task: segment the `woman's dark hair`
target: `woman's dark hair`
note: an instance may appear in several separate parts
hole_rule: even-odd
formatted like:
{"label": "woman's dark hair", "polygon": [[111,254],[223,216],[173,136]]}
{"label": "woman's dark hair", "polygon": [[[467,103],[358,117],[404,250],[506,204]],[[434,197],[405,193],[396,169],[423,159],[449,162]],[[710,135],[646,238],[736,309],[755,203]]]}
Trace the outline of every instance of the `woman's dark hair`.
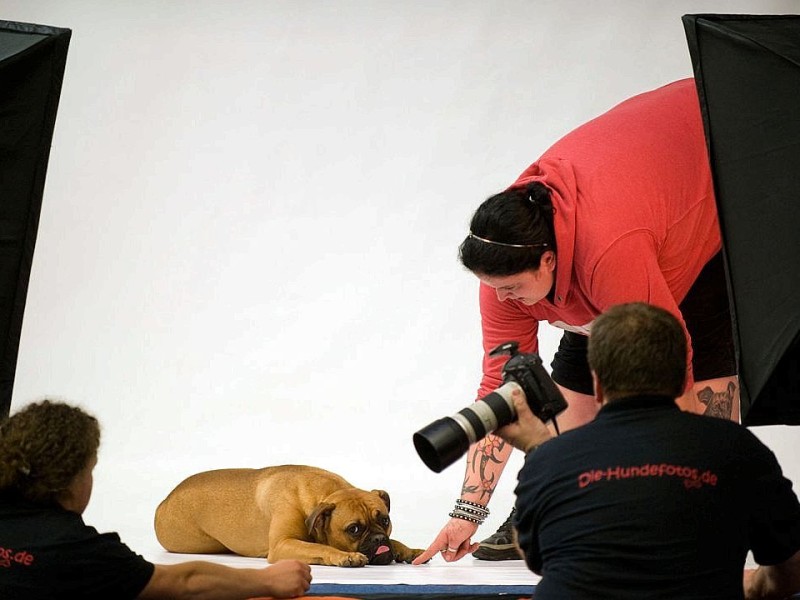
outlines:
{"label": "woman's dark hair", "polygon": [[470,224],[470,233],[459,247],[459,258],[463,265],[472,272],[493,276],[508,276],[539,267],[542,254],[548,250],[556,251],[553,221],[554,210],[549,192],[543,184],[535,182],[523,187],[511,188],[488,198],[475,211]]}
{"label": "woman's dark hair", "polygon": [[56,504],[59,497],[96,454],[100,443],[100,428],[97,419],[77,407],[60,402],[45,400],[30,404],[0,424],[0,494],[7,494],[38,504]]}

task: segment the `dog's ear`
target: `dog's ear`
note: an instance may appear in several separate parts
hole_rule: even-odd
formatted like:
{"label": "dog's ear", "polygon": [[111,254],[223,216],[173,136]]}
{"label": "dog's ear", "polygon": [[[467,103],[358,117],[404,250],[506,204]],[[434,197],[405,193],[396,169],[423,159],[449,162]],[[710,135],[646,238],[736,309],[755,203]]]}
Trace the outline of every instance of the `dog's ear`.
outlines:
{"label": "dog's ear", "polygon": [[701,390],[697,392],[698,399],[704,404],[708,404],[713,396],[713,391],[710,387],[706,387]]}
{"label": "dog's ear", "polygon": [[387,492],[383,490],[378,490],[376,489],[371,492],[377,495],[382,499],[386,506],[388,513],[390,510],[390,498]]}
{"label": "dog's ear", "polygon": [[314,509],[311,514],[307,517],[305,522],[308,533],[315,542],[326,538],[325,533],[327,524],[330,520],[331,514],[335,507],[334,503],[319,503]]}

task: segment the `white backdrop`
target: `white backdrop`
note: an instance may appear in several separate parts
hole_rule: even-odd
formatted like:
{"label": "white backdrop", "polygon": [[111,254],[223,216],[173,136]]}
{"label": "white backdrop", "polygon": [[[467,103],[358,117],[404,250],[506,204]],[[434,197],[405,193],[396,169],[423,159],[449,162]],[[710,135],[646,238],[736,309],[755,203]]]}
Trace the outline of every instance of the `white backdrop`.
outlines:
{"label": "white backdrop", "polygon": [[[359,487],[389,490],[397,539],[425,547],[447,519],[464,474],[461,461],[436,475],[421,463],[410,440],[415,430],[472,402],[478,384],[481,358],[476,281],[456,260],[472,212],[483,199],[505,187],[556,138],[628,96],[693,74],[680,16],[689,12],[797,13],[798,1],[463,1],[218,1],[0,0],[0,18],[72,28],[73,34],[57,120],[23,329],[12,410],[47,395],[80,404],[100,418],[104,434],[94,494],[85,519],[102,530],[114,530],[143,554],[157,547],[151,525],[155,505],[188,474],[214,468],[306,463],[337,471]],[[800,482],[797,429],[772,427],[755,430],[777,453],[789,477]],[[515,456],[502,480],[480,540],[508,516],[518,461]],[[546,329],[541,350],[547,364],[559,336]]]}

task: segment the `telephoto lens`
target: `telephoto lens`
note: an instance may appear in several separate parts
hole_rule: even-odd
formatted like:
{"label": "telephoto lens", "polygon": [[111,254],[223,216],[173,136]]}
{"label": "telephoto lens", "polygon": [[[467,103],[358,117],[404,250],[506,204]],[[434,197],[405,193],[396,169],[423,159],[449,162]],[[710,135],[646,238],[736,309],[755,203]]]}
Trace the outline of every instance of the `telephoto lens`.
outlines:
{"label": "telephoto lens", "polygon": [[438,473],[464,455],[471,445],[493,431],[516,420],[516,412],[511,397],[512,390],[518,389],[524,393],[521,386],[515,382],[508,381],[484,397],[450,417],[439,419],[413,434],[413,443],[422,461],[433,471]]}

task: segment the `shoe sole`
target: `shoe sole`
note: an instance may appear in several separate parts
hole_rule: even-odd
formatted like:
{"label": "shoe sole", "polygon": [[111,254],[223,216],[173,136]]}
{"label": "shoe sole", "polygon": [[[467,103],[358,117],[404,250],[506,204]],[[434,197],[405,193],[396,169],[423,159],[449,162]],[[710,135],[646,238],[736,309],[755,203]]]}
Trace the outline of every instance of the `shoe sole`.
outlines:
{"label": "shoe sole", "polygon": [[511,560],[522,560],[522,559],[515,547],[501,549],[485,548],[482,546],[471,555],[480,560],[494,561]]}

